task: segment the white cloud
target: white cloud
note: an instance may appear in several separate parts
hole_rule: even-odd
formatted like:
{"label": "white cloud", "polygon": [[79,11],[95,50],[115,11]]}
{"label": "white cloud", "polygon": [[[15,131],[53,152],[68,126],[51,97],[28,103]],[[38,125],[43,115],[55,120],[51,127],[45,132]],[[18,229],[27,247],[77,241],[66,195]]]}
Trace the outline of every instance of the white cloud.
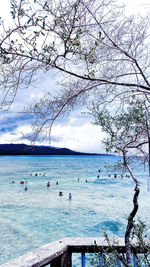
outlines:
{"label": "white cloud", "polygon": [[[92,125],[89,119],[85,118],[86,119],[81,118],[83,124],[79,125],[78,126],[78,122],[76,118],[71,118],[68,123],[67,122],[64,126],[60,125],[56,125],[52,130],[52,138],[51,145],[54,146],[63,147],[67,147],[71,149],[76,151],[96,153],[103,153],[105,152],[104,147],[101,142],[101,139],[104,138],[104,133],[102,133],[100,127]],[[74,120],[74,125],[70,125],[72,124],[70,122],[71,121]],[[77,125],[76,126],[75,121],[77,121]]]}
{"label": "white cloud", "polygon": [[126,6],[126,10],[127,14],[137,14],[144,15],[148,13],[149,12],[150,4],[149,0],[121,0],[121,2],[123,2]]}
{"label": "white cloud", "polygon": [[1,0],[1,2],[4,2],[2,3],[1,4],[0,13],[0,17],[2,17],[2,18],[5,23],[5,25],[11,25],[12,20],[10,12],[10,0],[3,0],[3,1]]}
{"label": "white cloud", "polygon": [[9,130],[9,127],[7,131],[7,128],[6,131],[1,133],[0,138],[0,142],[1,144],[8,143],[23,143],[30,144],[30,142],[24,137],[22,136],[25,135],[30,134],[31,132],[31,126],[29,125],[23,125],[25,126],[21,125],[21,127],[19,124],[23,123],[25,122],[21,121],[18,123],[18,126],[17,128],[16,126],[14,130]]}

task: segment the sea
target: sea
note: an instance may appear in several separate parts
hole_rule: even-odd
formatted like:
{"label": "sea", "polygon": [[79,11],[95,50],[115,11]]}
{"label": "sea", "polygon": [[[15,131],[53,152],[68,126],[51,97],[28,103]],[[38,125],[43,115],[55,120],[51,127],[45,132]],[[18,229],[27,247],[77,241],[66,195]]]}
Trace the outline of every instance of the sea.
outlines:
{"label": "sea", "polygon": [[[115,167],[121,159],[119,156],[104,156],[0,156],[0,264],[1,264],[35,249],[43,245],[60,239],[66,237],[103,237],[105,229],[108,234],[120,237],[124,237],[127,222],[127,218],[133,207],[133,199],[135,184],[126,172],[122,173],[122,170]],[[140,183],[139,208],[136,217],[141,219],[147,222],[148,228],[150,225],[150,207],[150,193],[147,186],[148,180],[148,167],[144,167],[142,163],[135,160],[132,164],[133,171]],[[69,193],[73,197],[69,200]],[[50,186],[46,187],[48,182],[50,182]],[[113,177],[116,173],[117,178]]]}

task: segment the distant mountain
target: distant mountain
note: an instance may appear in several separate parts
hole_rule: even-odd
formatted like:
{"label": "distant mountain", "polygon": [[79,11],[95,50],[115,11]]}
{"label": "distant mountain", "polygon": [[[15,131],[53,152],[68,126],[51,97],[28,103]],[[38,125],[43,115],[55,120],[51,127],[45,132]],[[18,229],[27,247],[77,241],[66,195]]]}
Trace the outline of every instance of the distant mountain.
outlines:
{"label": "distant mountain", "polygon": [[105,155],[105,154],[87,153],[78,152],[65,148],[57,148],[49,146],[38,146],[34,145],[34,146],[23,144],[0,144],[0,155]]}

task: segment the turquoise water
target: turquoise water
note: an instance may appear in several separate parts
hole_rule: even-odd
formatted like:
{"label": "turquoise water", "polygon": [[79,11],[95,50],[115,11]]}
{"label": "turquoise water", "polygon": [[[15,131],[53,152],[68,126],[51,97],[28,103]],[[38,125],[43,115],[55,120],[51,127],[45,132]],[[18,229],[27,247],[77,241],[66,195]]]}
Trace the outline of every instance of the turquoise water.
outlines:
{"label": "turquoise water", "polygon": [[[122,180],[119,176],[116,180],[113,176],[114,171],[109,171],[104,169],[104,162],[111,164],[118,160],[118,157],[100,156],[0,156],[0,236],[0,264],[34,249],[45,244],[64,237],[78,237],[87,236],[92,237],[99,236],[103,236],[103,231],[106,227],[107,231],[123,238],[125,230],[127,216],[132,209],[132,201],[134,190],[134,183],[130,178],[124,177]],[[140,206],[137,216],[146,220],[150,224],[149,212],[150,192],[147,192],[147,173],[143,171],[143,166],[138,165],[134,166],[135,172],[139,179],[141,187],[141,191],[139,199]],[[67,197],[71,191],[72,198],[70,201]],[[63,196],[59,197],[59,191],[63,191]],[[50,181],[51,186],[47,187],[47,181]],[[99,168],[104,171],[99,174],[98,172]],[[25,184],[20,184],[20,181],[25,181]],[[24,190],[27,184],[28,190]],[[97,177],[98,173],[100,176],[99,180]],[[107,176],[111,173],[111,177]],[[35,176],[36,172],[39,175]],[[44,172],[47,175],[43,176]]]}

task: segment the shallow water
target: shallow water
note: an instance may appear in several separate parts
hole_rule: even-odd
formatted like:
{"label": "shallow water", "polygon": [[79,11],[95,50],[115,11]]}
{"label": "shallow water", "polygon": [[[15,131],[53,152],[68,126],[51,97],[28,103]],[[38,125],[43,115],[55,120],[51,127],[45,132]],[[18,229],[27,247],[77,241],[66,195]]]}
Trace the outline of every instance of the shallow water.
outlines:
{"label": "shallow water", "polygon": [[[114,171],[104,169],[104,161],[111,164],[118,160],[118,157],[102,156],[0,156],[0,224],[1,228],[0,235],[0,264],[9,260],[17,257],[42,245],[64,237],[74,237],[87,236],[92,237],[99,236],[103,236],[104,229],[118,236],[123,237],[125,230],[127,216],[132,209],[132,201],[134,190],[134,183],[130,178],[124,177],[122,180],[119,176],[116,180],[113,176]],[[142,166],[135,164],[134,169],[140,181],[141,189],[139,200],[140,205],[137,217],[147,220],[148,225],[150,224],[149,209],[150,192],[147,192],[147,175]],[[46,185],[49,180],[52,185],[48,188]],[[68,199],[69,191],[72,195],[72,200]],[[59,197],[59,191],[63,191],[63,196]],[[21,180],[25,181],[25,184],[20,184]],[[104,172],[98,173],[99,168]],[[27,184],[28,190],[24,190]],[[99,173],[100,178],[96,178]],[[112,177],[107,177],[109,173]],[[58,180],[58,185],[55,184]],[[42,175],[46,172],[45,176]]]}

